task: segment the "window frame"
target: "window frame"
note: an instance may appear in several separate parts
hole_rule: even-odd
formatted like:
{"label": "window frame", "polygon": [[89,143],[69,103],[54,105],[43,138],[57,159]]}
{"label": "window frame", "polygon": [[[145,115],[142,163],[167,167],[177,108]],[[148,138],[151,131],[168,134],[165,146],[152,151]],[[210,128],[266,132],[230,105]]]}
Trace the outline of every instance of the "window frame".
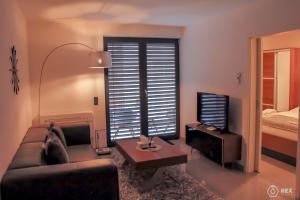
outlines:
{"label": "window frame", "polygon": [[[103,47],[104,51],[108,51],[108,43],[113,42],[137,42],[139,45],[139,58],[140,80],[140,91],[141,111],[140,109],[141,115],[141,133],[147,133],[148,126],[148,117],[147,98],[144,94],[144,88],[147,88],[147,78],[142,79],[147,76],[147,68],[146,45],[149,43],[175,43],[175,77],[176,99],[176,135],[159,136],[160,138],[168,140],[174,139],[178,139],[180,136],[180,73],[179,62],[180,64],[179,55],[179,44],[180,40],[177,38],[155,38],[133,37],[103,37]],[[106,129],[107,131],[106,136],[108,146],[114,146],[114,141],[111,141],[110,128],[109,106],[108,87],[108,69],[104,69],[105,89],[105,99],[106,121]]]}

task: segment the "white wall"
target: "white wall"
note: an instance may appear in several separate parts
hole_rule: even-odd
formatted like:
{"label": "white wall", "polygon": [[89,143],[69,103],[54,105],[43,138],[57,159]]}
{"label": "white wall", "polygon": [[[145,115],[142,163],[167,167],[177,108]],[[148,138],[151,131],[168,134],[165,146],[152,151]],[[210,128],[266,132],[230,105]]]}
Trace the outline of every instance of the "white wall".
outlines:
{"label": "white wall", "polygon": [[[104,75],[103,70],[94,70],[88,69],[84,61],[90,49],[77,45],[71,45],[60,49],[53,54],[48,60],[44,72],[41,97],[41,115],[72,113],[90,111],[94,111],[95,125],[95,129],[102,129],[106,127],[104,79]],[[55,22],[43,21],[29,21],[30,76],[32,87],[31,93],[33,105],[33,118],[37,118],[37,110],[38,106],[37,101],[37,90],[41,66],[43,60],[52,49],[63,43],[76,42],[83,43],[97,49],[103,49],[103,36],[141,37],[159,37],[180,38],[182,34],[183,29],[179,27],[140,25],[124,25],[82,20],[63,20]],[[93,106],[93,96],[99,96],[99,106]],[[106,143],[106,135],[100,135],[102,144]]]}
{"label": "white wall", "polygon": [[[0,104],[0,125],[1,129],[0,134],[0,180],[9,164],[29,126],[31,125],[31,110],[30,91],[28,69],[28,62],[27,39],[26,22],[15,0],[0,0],[0,11],[1,15],[0,20],[1,33],[0,40],[0,89],[1,93]],[[19,60],[18,65],[18,71],[20,82],[20,92],[18,96],[14,94],[11,84],[10,62],[9,58],[11,45],[15,45],[17,52],[17,56]]]}
{"label": "white wall", "polygon": [[[230,130],[243,135],[244,140],[243,145],[242,164],[246,164],[247,146],[246,142],[249,134],[249,114],[250,76],[249,70],[250,52],[250,37],[263,35],[295,29],[300,27],[300,14],[299,9],[300,5],[300,1],[290,1],[278,0],[274,1],[269,0],[255,1],[232,12],[226,13],[222,16],[200,19],[198,23],[187,27],[181,42],[181,67],[180,71],[181,105],[181,133],[184,137],[184,125],[191,122],[196,121],[196,91],[208,91],[230,95]],[[242,72],[242,82],[239,86],[235,78],[237,72]]]}

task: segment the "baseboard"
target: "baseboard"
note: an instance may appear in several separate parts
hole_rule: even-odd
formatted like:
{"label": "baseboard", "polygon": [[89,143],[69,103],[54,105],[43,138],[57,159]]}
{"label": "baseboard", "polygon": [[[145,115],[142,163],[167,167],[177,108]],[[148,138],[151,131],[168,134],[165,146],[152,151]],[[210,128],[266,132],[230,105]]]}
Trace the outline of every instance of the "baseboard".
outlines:
{"label": "baseboard", "polygon": [[243,173],[244,169],[244,166],[238,162],[233,162],[232,165],[232,169],[234,169],[238,171],[242,171]]}
{"label": "baseboard", "polygon": [[292,157],[276,151],[263,147],[262,148],[262,154],[263,154],[278,160],[291,165],[296,166],[296,158]]}

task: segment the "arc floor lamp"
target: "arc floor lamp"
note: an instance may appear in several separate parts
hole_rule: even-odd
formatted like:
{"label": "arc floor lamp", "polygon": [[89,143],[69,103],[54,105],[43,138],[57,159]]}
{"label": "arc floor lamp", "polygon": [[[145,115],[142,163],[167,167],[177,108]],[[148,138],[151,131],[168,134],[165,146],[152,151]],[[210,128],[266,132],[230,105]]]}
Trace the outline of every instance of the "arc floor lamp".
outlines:
{"label": "arc floor lamp", "polygon": [[44,71],[47,61],[52,54],[59,49],[64,48],[62,47],[74,45],[81,46],[88,48],[90,50],[89,57],[89,64],[88,68],[92,68],[101,69],[108,68],[112,66],[111,56],[109,52],[105,51],[98,51],[95,49],[85,44],[81,43],[65,43],[56,47],[50,51],[44,59],[42,63],[42,67],[41,67],[39,83],[38,94],[38,123],[41,124],[41,117],[40,113],[41,107],[41,88],[44,72]]}

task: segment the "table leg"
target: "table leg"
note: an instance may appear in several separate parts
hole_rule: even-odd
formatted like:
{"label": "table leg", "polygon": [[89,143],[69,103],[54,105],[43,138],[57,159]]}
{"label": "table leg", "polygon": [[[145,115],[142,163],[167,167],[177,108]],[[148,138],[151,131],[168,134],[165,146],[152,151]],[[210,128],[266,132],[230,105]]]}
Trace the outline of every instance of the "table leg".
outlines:
{"label": "table leg", "polygon": [[155,172],[152,177],[147,180],[146,179],[144,183],[141,187],[139,191],[141,192],[145,192],[151,190],[158,182],[159,184],[159,181],[162,177],[164,169],[165,168],[158,168]]}

